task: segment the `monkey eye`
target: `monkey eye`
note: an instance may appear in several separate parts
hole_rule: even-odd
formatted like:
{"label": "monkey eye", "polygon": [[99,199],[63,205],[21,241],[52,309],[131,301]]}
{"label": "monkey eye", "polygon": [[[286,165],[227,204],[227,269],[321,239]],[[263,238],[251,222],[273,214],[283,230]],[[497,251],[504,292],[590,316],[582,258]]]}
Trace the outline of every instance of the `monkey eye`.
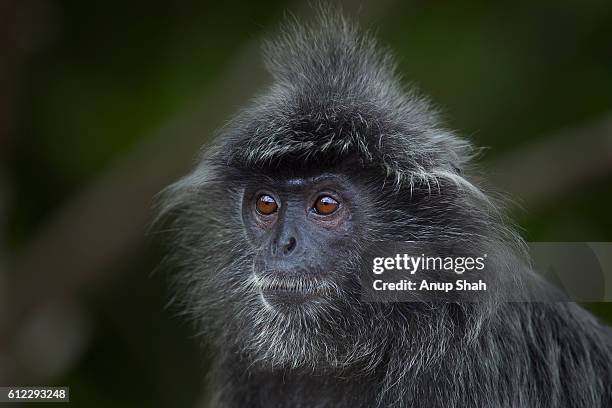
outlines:
{"label": "monkey eye", "polygon": [[323,195],[318,197],[314,205],[314,209],[318,214],[325,215],[329,215],[333,213],[337,210],[339,206],[339,202],[329,196]]}
{"label": "monkey eye", "polygon": [[270,215],[276,212],[278,208],[278,206],[274,198],[267,194],[261,194],[258,198],[256,204],[256,208],[259,213],[265,215]]}

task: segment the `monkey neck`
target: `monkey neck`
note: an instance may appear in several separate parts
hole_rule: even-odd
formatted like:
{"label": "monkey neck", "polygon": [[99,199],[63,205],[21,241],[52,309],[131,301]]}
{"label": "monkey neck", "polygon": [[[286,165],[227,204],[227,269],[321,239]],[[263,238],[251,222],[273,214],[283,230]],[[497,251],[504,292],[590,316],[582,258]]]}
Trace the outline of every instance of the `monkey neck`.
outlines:
{"label": "monkey neck", "polygon": [[338,372],[328,371],[320,371],[314,372],[301,369],[285,369],[281,370],[255,369],[244,364],[247,362],[233,358],[217,366],[217,379],[223,387],[215,385],[214,389],[229,389],[232,393],[224,393],[217,397],[221,406],[242,407],[294,407],[301,406],[372,407],[377,405],[374,396],[378,395],[384,374],[376,372],[367,375],[345,372],[343,377]]}

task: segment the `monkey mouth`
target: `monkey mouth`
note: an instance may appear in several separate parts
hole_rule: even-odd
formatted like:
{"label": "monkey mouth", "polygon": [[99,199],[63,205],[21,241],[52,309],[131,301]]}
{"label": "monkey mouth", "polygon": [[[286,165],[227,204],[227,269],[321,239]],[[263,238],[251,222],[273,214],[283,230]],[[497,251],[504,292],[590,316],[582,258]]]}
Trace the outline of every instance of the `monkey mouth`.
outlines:
{"label": "monkey mouth", "polygon": [[330,285],[323,281],[312,279],[284,277],[270,276],[255,276],[255,283],[258,289],[266,301],[285,303],[300,303],[320,297],[324,297],[330,295],[332,291]]}

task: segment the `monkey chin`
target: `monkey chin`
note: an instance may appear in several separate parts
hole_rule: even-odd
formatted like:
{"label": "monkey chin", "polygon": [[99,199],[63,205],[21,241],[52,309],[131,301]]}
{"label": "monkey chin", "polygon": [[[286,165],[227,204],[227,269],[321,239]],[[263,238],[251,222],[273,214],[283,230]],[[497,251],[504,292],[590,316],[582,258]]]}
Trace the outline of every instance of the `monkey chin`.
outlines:
{"label": "monkey chin", "polygon": [[320,303],[322,294],[293,291],[283,290],[261,290],[260,292],[262,300],[266,306],[277,311],[289,311],[298,309],[310,304]]}

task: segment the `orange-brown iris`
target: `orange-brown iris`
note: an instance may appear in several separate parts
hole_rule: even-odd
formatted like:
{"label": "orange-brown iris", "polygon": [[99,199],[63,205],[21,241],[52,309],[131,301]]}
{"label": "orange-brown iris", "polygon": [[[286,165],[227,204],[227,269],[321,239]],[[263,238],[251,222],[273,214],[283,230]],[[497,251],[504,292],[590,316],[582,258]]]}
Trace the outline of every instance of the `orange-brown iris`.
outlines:
{"label": "orange-brown iris", "polygon": [[263,194],[258,197],[256,204],[256,207],[258,212],[264,215],[268,215],[272,214],[278,210],[278,206],[274,198],[267,194]]}
{"label": "orange-brown iris", "polygon": [[333,213],[338,209],[339,205],[338,201],[329,196],[320,196],[316,201],[314,207],[317,213],[323,215],[329,215]]}

